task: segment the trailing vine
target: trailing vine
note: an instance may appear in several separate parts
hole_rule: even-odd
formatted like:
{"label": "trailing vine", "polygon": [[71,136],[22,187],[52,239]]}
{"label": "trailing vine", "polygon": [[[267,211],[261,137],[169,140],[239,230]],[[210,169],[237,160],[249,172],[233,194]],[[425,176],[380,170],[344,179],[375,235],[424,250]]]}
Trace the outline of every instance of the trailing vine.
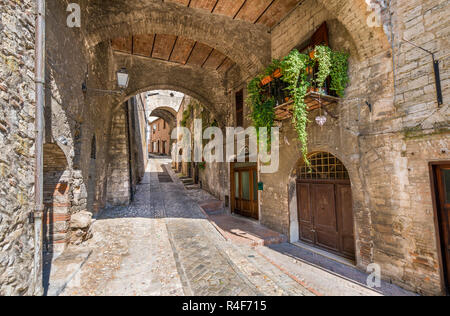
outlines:
{"label": "trailing vine", "polygon": [[298,137],[302,145],[302,153],[305,160],[308,164],[307,153],[307,141],[308,137],[306,128],[308,121],[308,113],[307,106],[305,102],[305,97],[311,84],[308,80],[307,67],[311,64],[309,55],[299,53],[295,48],[281,63],[283,76],[282,80],[289,84],[288,85],[287,90],[289,90],[293,98],[294,105],[293,121],[295,127],[298,134]]}
{"label": "trailing vine", "polygon": [[[258,76],[251,81],[248,86],[248,94],[247,103],[251,109],[251,113],[250,115],[255,125],[257,133],[259,139],[259,129],[262,127],[266,127],[270,131],[273,126],[275,117],[275,113],[274,108],[276,103],[274,98],[265,96],[260,85],[261,80],[264,76]],[[271,136],[269,131],[268,136],[268,142],[270,145],[270,140]]]}
{"label": "trailing vine", "polygon": [[344,93],[347,85],[349,81],[348,70],[348,60],[349,56],[347,53],[339,52],[331,52],[332,61],[331,74],[331,84],[330,89],[336,92],[339,97],[344,97]]}
{"label": "trailing vine", "polygon": [[317,46],[315,50],[315,58],[314,58],[318,63],[319,67],[319,71],[316,78],[315,82],[318,88],[323,88],[324,84],[326,80],[330,75],[332,70],[332,53],[331,49],[327,46]]}
{"label": "trailing vine", "polygon": [[182,119],[180,123],[182,127],[186,127],[187,125],[187,123],[190,118],[190,110],[189,108],[185,110],[182,115]]}
{"label": "trailing vine", "polygon": [[193,109],[198,106],[199,106],[199,104],[192,102],[191,102],[183,112],[182,117],[180,124],[183,127],[187,127],[188,124],[191,118]]}

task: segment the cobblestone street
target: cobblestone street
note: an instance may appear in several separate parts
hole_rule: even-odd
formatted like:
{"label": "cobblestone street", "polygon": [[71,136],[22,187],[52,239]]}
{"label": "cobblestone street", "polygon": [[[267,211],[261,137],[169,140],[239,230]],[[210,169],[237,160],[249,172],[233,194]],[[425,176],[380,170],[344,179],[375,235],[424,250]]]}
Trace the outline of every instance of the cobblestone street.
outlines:
{"label": "cobblestone street", "polygon": [[[304,296],[333,294],[348,295],[376,295],[377,293],[318,269],[311,280],[300,280],[266,260],[261,251],[270,252],[262,246],[259,250],[242,245],[237,245],[225,240],[208,220],[197,204],[189,197],[181,183],[177,181],[166,183],[160,183],[157,174],[163,172],[162,165],[170,161],[162,159],[152,159],[146,177],[139,187],[134,201],[130,207],[119,207],[105,210],[93,225],[94,237],[87,245],[92,249],[92,254],[79,272],[67,285],[61,295],[194,295],[202,296],[217,295],[237,296],[260,295],[289,295]],[[319,280],[334,283],[329,285],[333,292],[324,293],[323,288],[313,285]],[[292,265],[293,259],[278,253],[278,259]],[[305,277],[312,276],[314,268],[310,267],[305,270]]]}

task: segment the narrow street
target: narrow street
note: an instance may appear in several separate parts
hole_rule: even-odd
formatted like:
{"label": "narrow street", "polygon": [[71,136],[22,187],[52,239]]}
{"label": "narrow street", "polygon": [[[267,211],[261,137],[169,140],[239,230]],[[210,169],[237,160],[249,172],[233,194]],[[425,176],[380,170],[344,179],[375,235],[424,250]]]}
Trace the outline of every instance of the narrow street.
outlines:
{"label": "narrow street", "polygon": [[[208,220],[200,208],[188,195],[182,184],[177,181],[160,183],[158,175],[164,172],[163,165],[171,162],[166,159],[152,159],[143,182],[139,186],[132,206],[108,209],[102,213],[93,226],[94,238],[88,242],[87,247],[91,248],[92,254],[80,270],[67,285],[61,295],[65,296],[78,295],[182,295],[208,296],[212,295],[227,296],[280,295],[309,296],[316,295],[379,295],[377,293],[319,269],[315,271],[313,267],[303,268],[304,277],[301,281],[266,260],[261,254],[271,252],[268,248],[255,249],[242,245],[237,245],[225,240]],[[278,254],[272,259],[292,266],[295,261],[284,255]],[[323,288],[329,288],[329,292],[325,294]]]}

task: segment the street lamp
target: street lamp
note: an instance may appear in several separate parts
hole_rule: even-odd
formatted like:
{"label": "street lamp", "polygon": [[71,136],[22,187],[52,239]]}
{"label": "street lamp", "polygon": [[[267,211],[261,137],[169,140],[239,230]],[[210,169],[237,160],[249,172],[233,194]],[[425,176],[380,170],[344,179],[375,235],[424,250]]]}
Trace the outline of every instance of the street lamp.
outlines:
{"label": "street lamp", "polygon": [[89,89],[89,91],[93,91],[102,93],[113,94],[123,94],[124,90],[128,88],[129,82],[129,76],[128,72],[126,68],[122,68],[116,72],[117,80],[117,85],[121,91],[107,90],[88,88],[87,85],[87,81],[88,73],[86,73],[85,80],[82,84],[82,90],[85,94]]}

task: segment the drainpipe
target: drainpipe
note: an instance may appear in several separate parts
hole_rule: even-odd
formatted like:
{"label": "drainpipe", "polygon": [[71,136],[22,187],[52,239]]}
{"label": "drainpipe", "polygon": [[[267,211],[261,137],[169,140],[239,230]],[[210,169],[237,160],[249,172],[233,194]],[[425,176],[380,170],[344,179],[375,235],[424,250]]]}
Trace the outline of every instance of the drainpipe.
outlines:
{"label": "drainpipe", "polygon": [[129,170],[129,185],[130,203],[132,202],[134,198],[133,179],[133,166],[131,142],[132,133],[130,125],[130,105],[133,99],[129,99],[125,104],[126,123],[128,143],[128,148]]}
{"label": "drainpipe", "polygon": [[34,246],[34,269],[35,295],[43,295],[42,276],[42,249],[43,213],[44,209],[43,198],[43,140],[44,122],[43,115],[45,99],[45,0],[36,0],[36,13],[35,34],[36,38],[35,45],[35,93],[36,97],[35,120],[36,137],[35,144],[35,198],[34,221],[35,235]]}

